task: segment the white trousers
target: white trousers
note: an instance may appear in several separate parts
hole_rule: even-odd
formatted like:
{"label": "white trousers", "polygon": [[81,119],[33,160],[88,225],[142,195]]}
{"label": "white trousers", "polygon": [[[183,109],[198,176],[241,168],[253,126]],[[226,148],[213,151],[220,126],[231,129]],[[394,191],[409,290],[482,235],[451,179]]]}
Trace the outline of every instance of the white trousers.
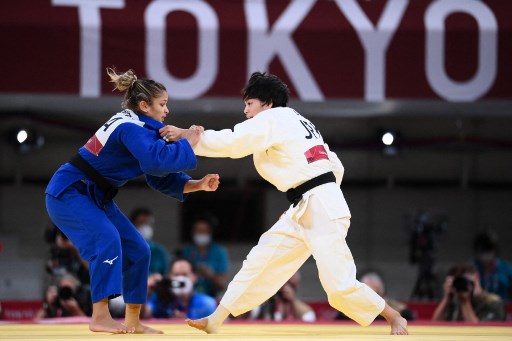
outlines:
{"label": "white trousers", "polygon": [[356,267],[351,253],[345,239],[350,225],[350,217],[331,219],[324,200],[313,193],[307,199],[299,218],[289,214],[284,215],[270,229],[261,236],[257,245],[251,250],[239,271],[229,285],[220,303],[232,314],[236,316],[253,309],[263,303],[278,291],[312,254],[315,259],[321,283],[328,296],[329,304],[363,326],[369,325],[384,309],[385,301],[370,288],[356,279]]}

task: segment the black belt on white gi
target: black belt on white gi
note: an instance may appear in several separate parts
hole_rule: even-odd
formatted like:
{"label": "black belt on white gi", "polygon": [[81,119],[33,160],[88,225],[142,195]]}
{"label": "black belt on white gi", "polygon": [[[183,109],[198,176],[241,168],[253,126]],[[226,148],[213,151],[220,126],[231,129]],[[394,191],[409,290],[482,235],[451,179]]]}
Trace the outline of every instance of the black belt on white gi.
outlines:
{"label": "black belt on white gi", "polygon": [[292,203],[294,208],[301,200],[304,193],[320,185],[332,182],[336,182],[335,174],[331,171],[318,176],[309,180],[294,188],[287,190],[286,194],[287,200]]}
{"label": "black belt on white gi", "polygon": [[80,170],[97,184],[97,185],[105,194],[102,203],[102,207],[105,208],[106,203],[117,195],[118,191],[118,188],[112,185],[93,167],[82,157],[78,153],[72,157],[69,162],[71,164]]}

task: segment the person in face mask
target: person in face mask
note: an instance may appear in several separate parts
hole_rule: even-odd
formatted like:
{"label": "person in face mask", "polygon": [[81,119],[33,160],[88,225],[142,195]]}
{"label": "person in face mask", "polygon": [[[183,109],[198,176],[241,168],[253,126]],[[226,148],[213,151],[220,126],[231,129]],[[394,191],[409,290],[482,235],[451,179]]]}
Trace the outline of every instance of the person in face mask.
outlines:
{"label": "person in face mask", "polygon": [[149,209],[142,207],[133,210],[131,214],[131,221],[148,244],[150,248],[151,257],[149,270],[149,274],[159,273],[163,275],[168,271],[171,258],[167,249],[161,244],[153,240],[154,232],[154,224],[155,220],[153,214]]}
{"label": "person in face mask", "polygon": [[198,279],[195,287],[196,291],[205,293],[213,297],[215,297],[226,288],[227,282],[227,277],[229,270],[229,258],[226,248],[220,245],[212,240],[212,224],[207,220],[202,218],[195,221],[192,226],[192,244],[185,246],[181,252],[182,256],[190,260],[196,268],[198,273]]}
{"label": "person in face mask", "polygon": [[498,257],[498,247],[497,236],[491,232],[483,232],[476,236],[473,243],[474,256],[472,262],[478,271],[480,278],[480,282],[483,288],[487,291],[499,295],[502,299],[506,301],[510,299],[510,294],[512,291],[512,264]]}
{"label": "person in face mask", "polygon": [[194,285],[197,279],[193,265],[189,260],[182,258],[177,258],[172,262],[169,274],[156,283],[155,288],[148,301],[146,308],[146,315],[156,318],[201,318],[210,315],[215,309],[217,305],[215,299],[205,294],[194,291]]}

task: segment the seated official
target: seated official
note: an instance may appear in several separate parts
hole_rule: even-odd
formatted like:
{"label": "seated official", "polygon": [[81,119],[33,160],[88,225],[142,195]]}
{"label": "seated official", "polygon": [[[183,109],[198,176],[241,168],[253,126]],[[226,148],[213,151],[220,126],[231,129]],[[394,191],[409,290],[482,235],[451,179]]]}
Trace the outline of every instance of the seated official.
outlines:
{"label": "seated official", "polygon": [[[172,262],[168,276],[162,277],[153,284],[153,290],[149,297],[145,313],[146,317],[163,318],[185,318],[196,319],[208,316],[214,311],[217,306],[216,300],[210,296],[202,293],[198,293],[194,291],[194,285],[197,278],[194,267],[188,259],[178,258]],[[154,281],[154,278],[149,278],[150,282]]]}

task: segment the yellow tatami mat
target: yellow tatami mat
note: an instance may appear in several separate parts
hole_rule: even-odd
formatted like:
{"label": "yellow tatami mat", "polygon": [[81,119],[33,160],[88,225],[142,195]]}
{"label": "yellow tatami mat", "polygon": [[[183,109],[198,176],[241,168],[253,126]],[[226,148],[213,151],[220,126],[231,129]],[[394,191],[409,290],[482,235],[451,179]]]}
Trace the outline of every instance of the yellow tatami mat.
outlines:
{"label": "yellow tatami mat", "polygon": [[162,330],[166,333],[162,335],[118,335],[90,332],[86,324],[8,324],[0,326],[0,340],[68,340],[72,341],[85,340],[169,340],[177,341],[188,340],[286,340],[341,340],[345,341],[358,340],[392,340],[403,339],[409,341],[429,340],[442,341],[465,341],[484,340],[489,341],[512,340],[512,326],[466,326],[462,325],[446,326],[409,325],[410,336],[390,336],[387,325],[381,324],[365,327],[349,324],[229,324],[223,326],[220,333],[215,335],[208,335],[191,328],[184,324],[148,324],[151,326]]}

